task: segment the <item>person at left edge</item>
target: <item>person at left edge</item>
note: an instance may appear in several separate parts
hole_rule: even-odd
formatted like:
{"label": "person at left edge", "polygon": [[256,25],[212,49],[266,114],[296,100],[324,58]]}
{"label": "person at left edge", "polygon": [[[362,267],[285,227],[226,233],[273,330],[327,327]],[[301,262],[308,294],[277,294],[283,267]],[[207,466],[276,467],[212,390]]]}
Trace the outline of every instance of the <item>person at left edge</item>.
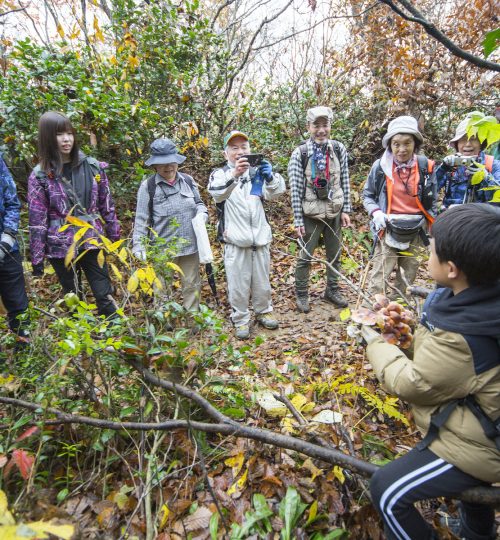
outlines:
{"label": "person at left edge", "polygon": [[[112,241],[117,241],[120,236],[120,229],[105,170],[106,164],[86,155],[79,150],[74,129],[69,119],[61,113],[50,111],[41,116],[38,127],[38,147],[40,163],[34,168],[28,180],[29,225],[31,258],[34,276],[42,276],[45,257],[49,260],[55,271],[65,293],[74,292],[81,295],[81,273],[84,272],[94,295],[99,314],[107,317],[115,314],[116,306],[112,296],[112,287],[106,263],[101,267],[98,261],[99,247],[88,242],[99,239],[98,234],[104,235]],[[79,227],[71,226],[61,231],[71,210],[73,216],[92,225],[79,242],[79,253],[87,251],[76,263],[67,268],[65,264],[65,258]]]}
{"label": "person at left edge", "polygon": [[20,211],[21,205],[18,198],[15,183],[0,153],[0,296],[7,311],[8,320],[10,329],[18,336],[18,342],[16,348],[22,347],[28,343],[29,334],[27,328],[28,320],[19,321],[18,316],[24,313],[28,306],[28,300],[26,292],[21,256],[16,238],[20,219]]}
{"label": "person at left edge", "polygon": [[[227,280],[229,301],[232,309],[231,319],[235,327],[235,334],[238,339],[248,339],[250,335],[250,320],[249,303],[251,295],[257,322],[268,329],[277,329],[279,324],[272,314],[271,289],[269,278],[270,270],[270,244],[272,240],[272,231],[265,215],[262,200],[275,200],[286,191],[285,182],[281,175],[273,171],[270,163],[264,160],[258,168],[251,167],[245,155],[250,153],[249,136],[239,131],[231,131],[224,139],[224,152],[228,163],[222,168],[216,169],[211,173],[208,189],[217,204],[219,215],[219,239],[225,243],[224,252],[224,262]],[[263,183],[261,189],[255,190],[261,179]]]}

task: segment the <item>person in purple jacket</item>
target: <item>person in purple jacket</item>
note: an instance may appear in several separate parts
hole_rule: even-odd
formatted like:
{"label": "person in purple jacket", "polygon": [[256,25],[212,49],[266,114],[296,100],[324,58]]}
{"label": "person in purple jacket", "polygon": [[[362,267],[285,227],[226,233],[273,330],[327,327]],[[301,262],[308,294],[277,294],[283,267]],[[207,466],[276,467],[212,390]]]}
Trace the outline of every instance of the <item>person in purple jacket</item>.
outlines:
{"label": "person in purple jacket", "polygon": [[[91,242],[99,239],[99,235],[104,235],[114,242],[120,238],[120,229],[105,170],[106,164],[86,155],[79,150],[74,129],[69,119],[61,113],[49,111],[40,118],[38,128],[38,148],[40,163],[33,170],[28,180],[29,225],[31,258],[34,276],[43,276],[44,258],[51,262],[65,293],[74,292],[81,295],[81,273],[84,272],[94,295],[100,315],[111,316],[116,312],[116,305],[112,297],[112,287],[106,263],[101,266],[98,261],[99,247]],[[63,228],[69,214],[92,225],[78,241],[73,259],[80,257],[67,268],[65,258],[80,228],[73,225]]]}

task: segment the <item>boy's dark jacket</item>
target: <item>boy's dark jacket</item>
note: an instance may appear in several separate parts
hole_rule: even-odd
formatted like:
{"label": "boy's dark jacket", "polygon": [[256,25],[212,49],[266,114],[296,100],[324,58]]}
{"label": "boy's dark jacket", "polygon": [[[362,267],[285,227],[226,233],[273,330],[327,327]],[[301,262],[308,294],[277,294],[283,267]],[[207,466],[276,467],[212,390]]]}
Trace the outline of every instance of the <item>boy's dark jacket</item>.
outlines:
{"label": "boy's dark jacket", "polygon": [[[454,296],[450,289],[438,289],[432,293],[425,304],[421,324],[415,333],[413,360],[408,359],[396,346],[386,343],[381,337],[370,343],[367,348],[368,358],[384,387],[412,405],[416,424],[423,434],[427,432],[431,414],[450,401],[472,394],[485,413],[492,419],[500,417],[500,282],[490,286],[471,287]],[[457,406],[429,448],[440,457],[468,474],[487,482],[500,482],[500,454],[492,440],[488,439],[478,421],[467,407]]]}

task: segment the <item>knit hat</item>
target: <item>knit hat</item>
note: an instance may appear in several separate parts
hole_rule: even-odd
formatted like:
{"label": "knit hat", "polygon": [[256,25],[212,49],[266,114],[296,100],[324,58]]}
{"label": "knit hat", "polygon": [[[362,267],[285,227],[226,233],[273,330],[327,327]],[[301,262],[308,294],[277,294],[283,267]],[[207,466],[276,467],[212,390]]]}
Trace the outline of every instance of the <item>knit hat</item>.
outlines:
{"label": "knit hat", "polygon": [[161,138],[154,140],[150,147],[151,151],[151,155],[145,163],[146,166],[149,166],[159,164],[168,164],[173,163],[182,164],[187,158],[177,153],[176,145],[168,138]]}
{"label": "knit hat", "polygon": [[308,109],[306,117],[307,122],[313,122],[320,118],[327,118],[331,122],[333,118],[333,112],[330,107],[322,106],[318,106],[313,108]]}
{"label": "knit hat", "polygon": [[382,143],[383,148],[387,148],[392,137],[398,134],[409,134],[413,135],[423,144],[423,137],[419,130],[417,121],[414,117],[408,116],[400,116],[393,120],[389,123],[387,132],[383,138]]}
{"label": "knit hat", "polygon": [[248,141],[250,139],[249,138],[246,134],[242,132],[237,130],[233,130],[224,137],[224,141],[223,142],[224,148],[226,148],[231,140],[236,137],[241,137]]}

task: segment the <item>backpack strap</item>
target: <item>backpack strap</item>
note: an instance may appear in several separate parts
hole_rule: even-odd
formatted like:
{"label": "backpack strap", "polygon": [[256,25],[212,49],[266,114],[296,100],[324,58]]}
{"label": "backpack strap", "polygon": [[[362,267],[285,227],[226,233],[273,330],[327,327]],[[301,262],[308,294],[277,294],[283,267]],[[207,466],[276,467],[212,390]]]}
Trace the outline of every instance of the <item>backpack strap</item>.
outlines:
{"label": "backpack strap", "polygon": [[299,146],[300,156],[301,163],[304,174],[305,173],[307,165],[309,158],[307,149],[307,145],[308,144],[304,143]]}
{"label": "backpack strap", "polygon": [[490,173],[492,173],[494,158],[494,156],[485,154],[485,166],[486,170]]}
{"label": "backpack strap", "polygon": [[[219,242],[224,243],[224,235],[223,235],[225,227],[225,217],[224,213],[225,205],[225,201],[221,201],[223,202],[216,203],[217,219],[218,219],[217,228],[217,233],[216,237]],[[231,169],[227,163],[221,168],[224,173]]]}
{"label": "backpack strap", "polygon": [[152,229],[154,226],[154,212],[153,214],[154,197],[156,190],[155,173],[147,179],[147,188],[149,196],[148,207],[148,226]]}
{"label": "backpack strap", "polygon": [[427,448],[439,435],[439,430],[446,422],[457,406],[467,406],[479,422],[487,438],[494,441],[496,447],[500,451],[500,417],[495,420],[491,420],[487,414],[482,409],[476,401],[473,395],[469,395],[464,398],[452,400],[441,410],[431,415],[429,429],[423,440],[418,443],[416,447],[420,450]]}
{"label": "backpack strap", "polygon": [[431,226],[434,223],[434,219],[424,207],[421,201],[421,195],[428,184],[430,180],[434,166],[434,161],[430,160],[425,156],[421,155],[417,155],[417,160],[419,175],[419,188],[417,192],[420,192],[420,196],[416,196],[416,202],[418,207],[422,212]]}

